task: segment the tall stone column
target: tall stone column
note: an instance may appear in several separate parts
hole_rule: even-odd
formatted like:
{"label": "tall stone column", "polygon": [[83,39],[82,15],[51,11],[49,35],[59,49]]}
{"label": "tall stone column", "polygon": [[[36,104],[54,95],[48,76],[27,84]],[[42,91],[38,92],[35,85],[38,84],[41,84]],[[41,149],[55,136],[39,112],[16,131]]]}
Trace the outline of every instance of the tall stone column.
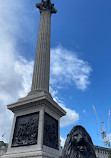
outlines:
{"label": "tall stone column", "polygon": [[52,5],[50,0],[45,0],[47,1],[42,1],[41,3],[37,3],[36,6],[40,11],[40,21],[38,37],[37,44],[35,60],[33,76],[31,92],[33,93],[33,91],[44,91],[49,92],[49,85],[50,67],[50,41],[51,23],[51,15],[52,13],[56,13],[56,8],[55,10],[53,3]]}
{"label": "tall stone column", "polygon": [[54,158],[59,158],[60,154],[60,118],[65,115],[66,115],[66,112],[54,101],[49,92],[49,82],[50,60],[50,43],[51,21],[51,15],[52,13],[56,13],[56,10],[50,0],[42,0],[41,3],[37,3],[36,6],[40,11],[41,16],[40,19],[40,23],[38,37],[36,53],[35,60],[33,76],[32,87],[31,92],[26,97],[22,98],[21,98],[16,102],[7,106],[9,110],[11,110],[14,114],[14,116],[10,139],[7,152],[2,158]]}

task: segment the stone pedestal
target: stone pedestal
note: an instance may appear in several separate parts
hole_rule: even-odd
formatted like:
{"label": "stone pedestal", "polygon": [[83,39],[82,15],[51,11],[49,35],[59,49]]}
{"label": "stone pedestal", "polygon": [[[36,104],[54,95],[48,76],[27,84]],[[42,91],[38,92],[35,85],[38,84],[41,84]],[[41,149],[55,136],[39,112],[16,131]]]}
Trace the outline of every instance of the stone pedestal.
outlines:
{"label": "stone pedestal", "polygon": [[52,99],[51,95],[46,92],[42,91],[39,91],[41,92],[31,94],[24,98],[17,100],[19,101],[13,104],[7,106],[9,107],[7,108],[14,112],[14,116],[12,129],[7,153],[1,158],[32,158],[30,157],[37,158],[59,158],[60,154],[60,118],[66,114],[66,112]]}

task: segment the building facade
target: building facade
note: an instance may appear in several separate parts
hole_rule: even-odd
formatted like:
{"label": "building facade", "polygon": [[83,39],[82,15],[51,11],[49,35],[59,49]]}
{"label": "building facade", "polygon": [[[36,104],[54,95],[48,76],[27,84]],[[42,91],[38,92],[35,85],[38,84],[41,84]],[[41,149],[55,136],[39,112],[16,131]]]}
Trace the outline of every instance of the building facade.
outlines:
{"label": "building facade", "polygon": [[108,158],[108,155],[110,150],[111,149],[98,146],[95,146],[95,150],[96,156],[98,158]]}
{"label": "building facade", "polygon": [[[95,152],[96,154],[96,158],[108,158],[109,152],[110,150],[111,152],[111,149],[98,146],[94,146]],[[62,151],[63,149],[61,147],[61,154],[62,156]],[[62,157],[63,156],[59,157],[62,158]]]}

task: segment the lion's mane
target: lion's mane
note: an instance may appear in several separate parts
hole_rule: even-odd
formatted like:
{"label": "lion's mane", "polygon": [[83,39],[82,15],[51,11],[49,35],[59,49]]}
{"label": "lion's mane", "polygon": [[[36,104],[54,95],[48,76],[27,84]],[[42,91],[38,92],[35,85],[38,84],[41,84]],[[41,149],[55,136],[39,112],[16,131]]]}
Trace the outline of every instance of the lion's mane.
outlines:
{"label": "lion's mane", "polygon": [[87,132],[84,127],[78,125],[78,126],[73,127],[73,128],[68,135],[66,140],[62,155],[62,158],[96,158],[96,157],[93,144],[91,138]]}

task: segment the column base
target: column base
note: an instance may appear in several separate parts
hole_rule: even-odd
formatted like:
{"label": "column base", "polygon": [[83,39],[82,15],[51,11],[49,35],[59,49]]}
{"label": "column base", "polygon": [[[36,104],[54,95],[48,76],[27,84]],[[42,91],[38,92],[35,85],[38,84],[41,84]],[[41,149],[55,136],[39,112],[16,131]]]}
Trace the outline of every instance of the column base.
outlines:
{"label": "column base", "polygon": [[52,154],[40,151],[35,151],[37,152],[32,151],[34,152],[25,152],[21,153],[23,152],[19,153],[11,153],[7,152],[6,154],[1,157],[2,158],[58,158],[60,157],[53,154],[52,156]]}
{"label": "column base", "polygon": [[[39,92],[41,93],[34,93],[27,96],[18,100],[16,103],[8,105],[8,109],[10,109],[14,114],[14,116],[12,128],[10,139],[8,147],[8,150],[6,154],[1,157],[4,158],[59,158],[60,156],[60,118],[66,114],[66,112],[48,95],[44,92]],[[24,131],[26,131],[27,135],[24,134]],[[34,131],[30,129],[35,129]],[[50,135],[50,140],[49,138]]]}

